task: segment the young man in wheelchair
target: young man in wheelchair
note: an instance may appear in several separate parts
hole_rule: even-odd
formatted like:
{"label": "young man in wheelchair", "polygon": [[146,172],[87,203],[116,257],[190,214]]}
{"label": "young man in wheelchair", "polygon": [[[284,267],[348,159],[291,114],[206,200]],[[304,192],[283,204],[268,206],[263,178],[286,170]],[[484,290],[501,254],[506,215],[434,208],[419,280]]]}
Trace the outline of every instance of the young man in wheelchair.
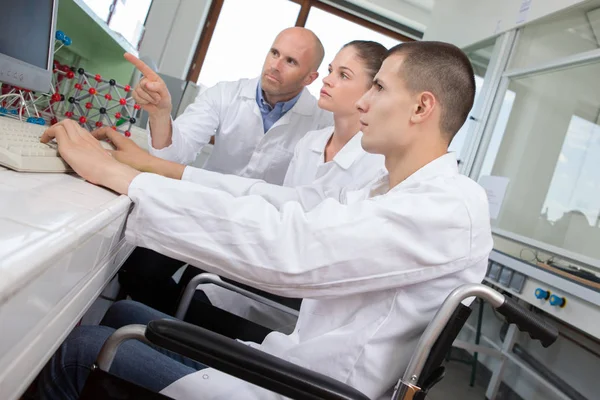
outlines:
{"label": "young man in wheelchair", "polygon": [[[339,380],[376,399],[388,394],[408,363],[418,338],[446,296],[457,286],[483,280],[492,243],[486,194],[475,182],[459,174],[455,155],[447,152],[448,144],[463,124],[471,108],[475,90],[473,71],[466,55],[453,45],[436,42],[403,43],[391,49],[368,93],[356,104],[362,113],[363,146],[366,151],[385,155],[388,175],[362,191],[346,192],[338,199],[328,199],[308,211],[294,201],[276,205],[259,196],[236,195],[189,182],[137,171],[114,160],[87,132],[68,120],[46,131],[45,140],[56,137],[62,157],[85,179],[129,196],[135,204],[127,223],[126,238],[133,243],[193,264],[200,261],[212,272],[275,294],[304,298],[296,328],[289,336],[274,331],[260,344],[250,344],[268,353]],[[170,352],[131,340],[120,347],[110,372],[136,384],[177,399],[276,399],[282,397]],[[106,326],[83,326],[75,329],[43,370],[37,385],[39,399],[77,399],[102,344],[116,328],[133,323],[147,323],[164,315],[136,302],[119,302],[112,306],[104,320]]]}

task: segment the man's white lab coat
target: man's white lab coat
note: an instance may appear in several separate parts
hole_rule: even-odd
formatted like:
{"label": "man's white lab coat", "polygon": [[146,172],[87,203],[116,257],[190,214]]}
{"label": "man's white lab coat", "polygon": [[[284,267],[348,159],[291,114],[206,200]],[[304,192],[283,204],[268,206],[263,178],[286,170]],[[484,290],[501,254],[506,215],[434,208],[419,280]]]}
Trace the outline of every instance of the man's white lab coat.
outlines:
{"label": "man's white lab coat", "polygon": [[[362,189],[387,172],[384,165],[384,156],[365,152],[361,145],[362,132],[359,132],[344,145],[331,161],[324,163],[325,148],[334,131],[334,126],[309,132],[299,141],[295,148],[293,157],[284,180],[284,186],[289,187],[314,186],[335,187],[353,190]],[[245,297],[232,291],[210,284],[197,287],[205,293],[212,305],[249,320],[272,329],[288,333],[294,329],[296,322],[296,317]],[[226,177],[216,177],[203,182],[199,180],[195,181],[211,188],[211,182],[228,181]],[[273,196],[282,191],[277,188],[273,188]],[[202,265],[197,266],[204,269]]]}
{"label": "man's white lab coat", "polygon": [[[342,203],[330,198],[306,212],[297,201],[274,205],[261,196],[236,196],[190,182],[178,181],[151,174],[139,174],[129,186],[129,195],[135,204],[127,223],[126,238],[131,242],[192,264],[203,263],[209,271],[276,294],[304,298],[295,330],[289,336],[273,331],[258,347],[262,350],[350,385],[374,399],[382,398],[392,387],[405,368],[420,335],[446,296],[458,285],[482,281],[492,244],[487,198],[484,190],[470,179],[458,173],[455,155],[447,154],[429,163],[389,191],[385,177],[366,191],[341,193]],[[205,399],[277,399],[281,397],[209,368],[186,376],[164,389],[162,393],[180,400]]]}
{"label": "man's white lab coat", "polygon": [[194,102],[172,124],[172,145],[162,149],[154,149],[149,137],[149,153],[155,156],[182,164],[188,164],[194,161],[201,148],[208,143],[211,137],[215,135],[215,144],[204,168],[213,171],[260,179],[273,184],[282,184],[286,172],[297,142],[309,131],[332,125],[332,114],[318,108],[316,100],[305,87],[296,104],[285,114],[265,133],[261,114],[256,101],[256,92],[259,78],[227,82],[221,82],[199,94]]}

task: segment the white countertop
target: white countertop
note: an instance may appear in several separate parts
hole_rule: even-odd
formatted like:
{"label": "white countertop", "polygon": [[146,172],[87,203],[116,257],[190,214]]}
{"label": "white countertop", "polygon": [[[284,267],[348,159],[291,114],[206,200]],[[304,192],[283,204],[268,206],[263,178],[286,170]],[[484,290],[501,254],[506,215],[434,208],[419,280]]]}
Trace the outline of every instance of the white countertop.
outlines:
{"label": "white countertop", "polygon": [[133,248],[125,243],[123,236],[124,225],[131,202],[128,198],[88,183],[75,175],[63,174],[17,173],[0,167],[0,400],[16,399],[41,368],[116,272]]}

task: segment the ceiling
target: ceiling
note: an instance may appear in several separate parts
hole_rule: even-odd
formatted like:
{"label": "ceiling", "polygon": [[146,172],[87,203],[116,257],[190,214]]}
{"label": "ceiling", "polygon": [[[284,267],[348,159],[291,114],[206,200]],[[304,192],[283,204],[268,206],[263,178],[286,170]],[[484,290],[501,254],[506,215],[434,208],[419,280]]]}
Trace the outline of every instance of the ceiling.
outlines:
{"label": "ceiling", "polygon": [[415,38],[422,37],[431,19],[431,15],[435,4],[435,0],[345,0],[344,2],[378,15],[385,19],[392,21],[405,26],[416,32],[420,32],[422,35],[413,35]]}

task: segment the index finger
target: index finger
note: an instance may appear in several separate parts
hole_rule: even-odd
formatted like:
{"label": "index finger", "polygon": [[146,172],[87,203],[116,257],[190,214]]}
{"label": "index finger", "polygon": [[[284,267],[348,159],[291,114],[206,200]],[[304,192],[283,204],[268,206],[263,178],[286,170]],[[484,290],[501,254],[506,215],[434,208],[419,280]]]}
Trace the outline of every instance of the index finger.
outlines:
{"label": "index finger", "polygon": [[110,130],[112,131],[113,129],[109,127],[101,127],[91,132],[92,136],[96,139],[99,140],[107,139],[108,137],[108,131]]}
{"label": "index finger", "polygon": [[158,75],[147,65],[142,61],[132,54],[130,53],[125,53],[124,58],[132,64],[147,78],[154,81],[160,79]]}
{"label": "index finger", "polygon": [[111,141],[118,149],[122,148],[125,141],[126,142],[130,140],[126,138],[123,135],[109,127],[103,127],[99,129],[92,132],[93,137],[98,140],[107,139]]}
{"label": "index finger", "polygon": [[57,124],[45,130],[40,139],[40,142],[45,143],[47,143],[53,139],[56,138],[57,142],[62,138],[62,136],[66,134],[66,132],[65,128],[61,125]]}

